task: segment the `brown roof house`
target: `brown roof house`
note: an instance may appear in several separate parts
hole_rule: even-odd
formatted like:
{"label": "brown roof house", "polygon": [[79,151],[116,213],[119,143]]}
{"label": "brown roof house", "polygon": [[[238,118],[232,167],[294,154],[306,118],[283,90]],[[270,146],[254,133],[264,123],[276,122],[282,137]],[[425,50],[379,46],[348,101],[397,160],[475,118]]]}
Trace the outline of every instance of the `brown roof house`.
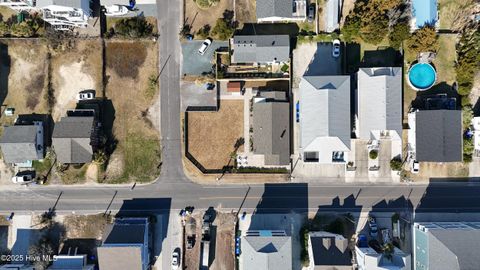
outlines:
{"label": "brown roof house", "polygon": [[103,270],[116,270],[120,269],[139,270],[145,270],[150,269],[150,245],[151,233],[149,229],[149,223],[148,218],[119,218],[121,219],[116,219],[113,225],[107,228],[102,246],[97,248],[99,268]]}
{"label": "brown roof house", "polygon": [[89,114],[84,112],[80,114],[69,113],[66,117],[61,118],[60,122],[56,123],[53,133],[53,147],[55,150],[58,162],[66,164],[81,164],[91,162],[97,134],[96,129],[96,123],[93,111]]}

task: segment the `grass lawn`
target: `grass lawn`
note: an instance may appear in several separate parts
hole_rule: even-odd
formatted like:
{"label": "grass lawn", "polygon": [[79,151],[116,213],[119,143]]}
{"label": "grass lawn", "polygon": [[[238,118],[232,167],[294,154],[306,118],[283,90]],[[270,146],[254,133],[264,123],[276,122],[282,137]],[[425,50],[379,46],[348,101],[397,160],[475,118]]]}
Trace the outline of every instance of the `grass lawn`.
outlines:
{"label": "grass lawn", "polygon": [[439,45],[439,50],[437,53],[436,59],[433,62],[436,68],[437,72],[437,83],[441,82],[445,82],[450,85],[456,80],[455,65],[456,55],[456,51],[455,44],[456,46],[457,35],[453,35],[441,34],[438,39]]}
{"label": "grass lawn", "polygon": [[[243,101],[235,100],[229,100],[227,101],[221,101],[219,112],[193,112],[188,114],[188,138],[189,152],[201,165],[207,169],[221,169],[229,164],[231,158],[231,154],[235,149],[235,145],[238,139],[243,138],[244,126],[243,118],[244,116],[244,105]],[[242,151],[243,145],[237,150]]]}
{"label": "grass lawn", "polygon": [[149,138],[145,138],[141,133],[132,133],[127,136],[125,143],[121,146],[125,157],[125,165],[122,177],[117,180],[120,182],[125,182],[134,179],[139,182],[147,182],[152,180],[152,176],[157,176],[160,172],[159,166],[161,153],[159,141],[157,137]]}

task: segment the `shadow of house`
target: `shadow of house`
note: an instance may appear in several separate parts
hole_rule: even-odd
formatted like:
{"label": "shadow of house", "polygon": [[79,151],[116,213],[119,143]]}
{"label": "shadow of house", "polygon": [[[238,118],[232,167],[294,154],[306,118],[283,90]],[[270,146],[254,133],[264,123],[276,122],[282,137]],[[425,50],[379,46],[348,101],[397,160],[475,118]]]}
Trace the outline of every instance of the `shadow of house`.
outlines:
{"label": "shadow of house", "polygon": [[374,50],[368,51],[364,51],[363,59],[360,65],[364,67],[398,67],[402,66],[403,61],[403,57],[400,52],[390,47],[385,49],[381,48]]}
{"label": "shadow of house", "polygon": [[118,141],[115,137],[113,133],[113,126],[115,119],[115,109],[111,100],[107,99],[103,99],[102,102],[102,107],[101,122],[103,127],[103,131],[106,138],[106,150],[108,154],[112,154],[115,149],[118,143]]}
{"label": "shadow of house", "polygon": [[150,263],[153,265],[160,254],[162,247],[163,240],[166,238],[168,232],[169,218],[171,206],[171,198],[159,198],[155,199],[145,198],[124,200],[122,205],[116,216],[117,218],[126,217],[149,217],[151,230],[153,234],[153,243],[150,244]]}
{"label": "shadow of house", "polygon": [[[7,97],[8,93],[8,86],[10,69],[11,63],[11,59],[8,52],[8,45],[3,43],[0,43],[0,105],[4,105],[5,98]],[[3,113],[2,109],[1,111],[0,109],[0,113]]]}
{"label": "shadow of house", "polygon": [[8,254],[8,238],[9,226],[0,226],[0,254]]}
{"label": "shadow of house", "polygon": [[97,248],[102,244],[101,240],[86,238],[72,238],[66,240],[62,243],[62,247],[59,252],[59,255],[66,255],[83,254],[87,255],[87,264],[97,264],[98,260],[97,255]]}
{"label": "shadow of house", "polygon": [[[426,189],[423,195],[415,209],[416,216],[420,216],[417,214],[430,213],[456,213],[460,214],[465,213],[476,213],[480,212],[480,201],[478,198],[478,194],[480,194],[480,186],[474,185],[469,186],[463,185],[449,185],[447,186],[436,183],[431,183]],[[463,179],[447,178],[430,178],[430,182],[440,182],[457,181]],[[444,199],[452,194],[459,194],[453,198],[455,199]],[[441,215],[436,215],[435,218],[442,218]],[[469,215],[462,215],[468,218]],[[471,216],[475,218],[475,215]]]}
{"label": "shadow of house", "polygon": [[[294,23],[280,23],[282,24],[274,23],[260,23],[262,24],[254,23],[245,23],[242,29],[237,29],[233,35],[288,35],[291,37],[295,37],[299,34],[299,29],[298,24]],[[292,44],[292,48],[294,48],[296,44]]]}
{"label": "shadow of house", "polygon": [[308,212],[308,184],[304,183],[291,183],[287,184],[264,184],[264,192],[252,215],[252,225],[254,225],[254,216],[258,214],[278,214],[295,212],[300,213],[304,213]]}

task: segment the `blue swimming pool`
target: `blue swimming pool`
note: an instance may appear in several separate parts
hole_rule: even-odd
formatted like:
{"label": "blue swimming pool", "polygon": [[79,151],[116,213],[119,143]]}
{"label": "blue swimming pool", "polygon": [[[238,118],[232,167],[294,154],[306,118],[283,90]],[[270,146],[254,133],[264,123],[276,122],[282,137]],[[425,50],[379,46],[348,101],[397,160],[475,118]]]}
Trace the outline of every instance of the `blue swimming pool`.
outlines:
{"label": "blue swimming pool", "polygon": [[436,80],[436,72],[434,68],[430,64],[426,63],[417,63],[411,67],[408,75],[410,84],[415,88],[418,90],[424,90],[428,89],[433,86]]}

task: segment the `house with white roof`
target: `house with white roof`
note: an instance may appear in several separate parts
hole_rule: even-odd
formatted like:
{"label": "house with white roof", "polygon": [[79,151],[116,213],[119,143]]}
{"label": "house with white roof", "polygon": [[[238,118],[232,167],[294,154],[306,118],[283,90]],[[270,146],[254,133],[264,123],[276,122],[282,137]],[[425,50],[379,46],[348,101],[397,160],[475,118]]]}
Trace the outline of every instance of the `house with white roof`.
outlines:
{"label": "house with white roof", "polygon": [[351,149],[350,105],[350,76],[338,75],[333,76],[303,76],[300,83],[300,98],[299,102],[300,120],[300,155],[304,162],[315,163],[344,163],[347,159],[348,153]]}
{"label": "house with white roof", "polygon": [[91,0],[39,0],[35,1],[31,0],[22,0],[18,1],[10,0],[1,0],[0,5],[5,6],[17,11],[41,11],[43,15],[43,20],[50,24],[55,30],[70,30],[76,27],[88,27],[88,19],[92,17]]}
{"label": "house with white roof", "polygon": [[358,80],[358,98],[356,134],[358,138],[368,140],[377,140],[387,138],[394,140],[401,140],[402,128],[402,71],[401,67],[381,67],[379,68],[360,68],[357,74]]}

